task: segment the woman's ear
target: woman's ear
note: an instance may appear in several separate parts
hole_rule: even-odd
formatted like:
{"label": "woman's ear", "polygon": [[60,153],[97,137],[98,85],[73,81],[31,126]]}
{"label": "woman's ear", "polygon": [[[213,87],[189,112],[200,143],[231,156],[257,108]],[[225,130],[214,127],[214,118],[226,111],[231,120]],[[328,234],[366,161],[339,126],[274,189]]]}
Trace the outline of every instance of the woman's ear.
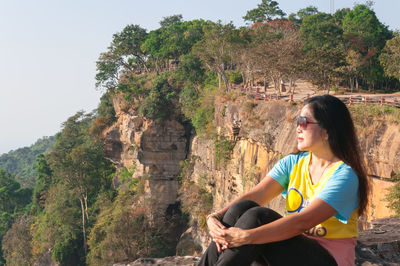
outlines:
{"label": "woman's ear", "polygon": [[323,128],[322,131],[322,137],[324,141],[328,142],[329,138],[329,136],[326,129]]}

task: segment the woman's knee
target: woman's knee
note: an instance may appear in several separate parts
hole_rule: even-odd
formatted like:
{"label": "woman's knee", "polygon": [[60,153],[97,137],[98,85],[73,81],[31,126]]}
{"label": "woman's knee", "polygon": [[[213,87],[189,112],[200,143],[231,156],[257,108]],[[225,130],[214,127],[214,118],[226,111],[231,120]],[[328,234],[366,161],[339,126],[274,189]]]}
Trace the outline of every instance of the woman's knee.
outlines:
{"label": "woman's knee", "polygon": [[251,208],[259,206],[256,202],[249,200],[242,200],[238,202],[237,202],[231,206],[228,210],[226,214],[230,214],[234,213],[239,215],[239,216],[241,215]]}
{"label": "woman's knee", "polygon": [[282,218],[282,216],[276,212],[271,209],[264,207],[263,207],[257,206],[259,207],[254,207],[249,209],[239,218],[234,226],[239,227],[244,229],[248,229],[257,227],[261,225],[269,223],[278,219]]}
{"label": "woman's knee", "polygon": [[222,221],[223,224],[228,227],[233,226],[241,216],[244,213],[249,209],[260,205],[256,204],[258,203],[248,200],[242,200],[232,205],[225,214]]}

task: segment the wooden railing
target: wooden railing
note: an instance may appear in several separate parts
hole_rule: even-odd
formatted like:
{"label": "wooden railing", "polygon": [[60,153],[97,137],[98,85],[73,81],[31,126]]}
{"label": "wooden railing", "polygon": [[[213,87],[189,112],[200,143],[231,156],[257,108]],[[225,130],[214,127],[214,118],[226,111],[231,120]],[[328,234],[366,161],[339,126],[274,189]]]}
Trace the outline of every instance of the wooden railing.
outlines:
{"label": "wooden railing", "polygon": [[[384,105],[393,106],[400,109],[400,101],[395,98],[391,97],[379,96],[339,96],[340,99],[345,103],[349,105],[356,104],[375,105],[379,105],[383,106]],[[278,100],[292,102],[294,101],[294,94],[285,94],[285,95],[274,93],[268,93],[260,92],[260,88],[256,87],[249,88],[245,89],[241,87],[238,88],[242,92],[247,94],[248,97],[255,100],[264,101]],[[310,94],[306,94],[305,96],[301,98],[302,100],[311,97]]]}

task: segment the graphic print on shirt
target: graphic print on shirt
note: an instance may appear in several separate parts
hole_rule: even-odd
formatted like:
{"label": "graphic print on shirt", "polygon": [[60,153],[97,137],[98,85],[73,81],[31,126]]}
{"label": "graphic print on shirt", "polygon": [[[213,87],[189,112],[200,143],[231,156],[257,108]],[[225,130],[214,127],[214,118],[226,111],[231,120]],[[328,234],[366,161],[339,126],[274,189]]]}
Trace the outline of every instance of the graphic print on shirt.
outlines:
{"label": "graphic print on shirt", "polygon": [[[287,207],[286,209],[288,214],[293,213],[298,213],[310,205],[311,201],[312,200],[306,199],[305,199],[301,192],[297,189],[293,187],[292,187],[288,190],[287,197]],[[318,225],[314,227],[305,231],[305,234],[311,235],[312,236],[323,237],[327,235],[327,228],[321,225]]]}

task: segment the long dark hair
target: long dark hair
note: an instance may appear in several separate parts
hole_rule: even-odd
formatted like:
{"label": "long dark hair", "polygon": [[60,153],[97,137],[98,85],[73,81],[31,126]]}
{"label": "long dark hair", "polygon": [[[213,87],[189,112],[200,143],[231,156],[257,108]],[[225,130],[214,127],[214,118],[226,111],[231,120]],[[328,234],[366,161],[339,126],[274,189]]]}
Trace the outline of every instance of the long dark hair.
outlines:
{"label": "long dark hair", "polygon": [[334,155],[353,168],[358,177],[359,183],[359,208],[358,212],[359,216],[365,213],[368,202],[370,187],[367,176],[365,166],[361,157],[361,153],[359,143],[356,134],[354,125],[349,111],[344,103],[339,99],[330,95],[323,95],[310,98],[305,101],[305,105],[309,105],[318,124],[327,131],[329,145]]}

